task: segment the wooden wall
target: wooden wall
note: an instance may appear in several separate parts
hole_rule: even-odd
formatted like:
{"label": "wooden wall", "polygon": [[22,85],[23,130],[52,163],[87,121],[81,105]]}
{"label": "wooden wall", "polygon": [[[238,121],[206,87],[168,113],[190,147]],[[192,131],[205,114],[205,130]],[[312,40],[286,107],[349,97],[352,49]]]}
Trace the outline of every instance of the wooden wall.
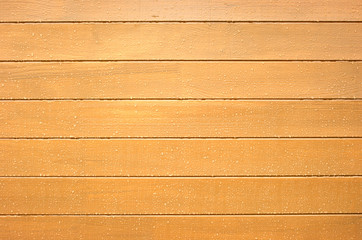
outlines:
{"label": "wooden wall", "polygon": [[349,0],[214,0],[142,0],[138,1],[114,0],[53,0],[0,0],[0,239],[223,239],[227,240],[248,239],[362,239],[362,43],[362,2]]}

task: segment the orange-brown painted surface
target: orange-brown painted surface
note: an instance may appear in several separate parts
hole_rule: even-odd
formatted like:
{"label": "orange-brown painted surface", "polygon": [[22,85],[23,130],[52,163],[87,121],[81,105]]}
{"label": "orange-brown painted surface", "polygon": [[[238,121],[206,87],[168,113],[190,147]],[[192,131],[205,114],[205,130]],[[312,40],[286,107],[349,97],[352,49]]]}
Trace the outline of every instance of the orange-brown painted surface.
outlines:
{"label": "orange-brown painted surface", "polygon": [[78,140],[74,139],[48,140],[43,139],[19,140],[0,140],[0,176],[140,176],[284,176],[357,175],[362,171],[362,152],[360,139],[322,139],[181,139],[86,139]]}
{"label": "orange-brown painted surface", "polygon": [[362,211],[362,206],[360,196],[362,192],[362,179],[358,177],[335,178],[331,177],[283,178],[276,177],[232,178],[129,178],[17,178],[12,177],[0,179],[0,214],[282,214],[343,213],[358,213]]}
{"label": "orange-brown painted surface", "polygon": [[362,36],[362,26],[358,23],[287,23],[283,24],[275,23],[206,23],[81,23],[77,24],[67,23],[19,24],[4,24],[0,24],[0,31],[2,35],[0,39],[0,61],[19,60],[358,60],[362,59],[362,48],[360,43]]}
{"label": "orange-brown painted surface", "polygon": [[0,11],[0,21],[361,21],[362,6],[359,0],[321,0],[317,1],[309,0],[300,0],[296,1],[290,0],[218,0],[185,0],[181,1],[165,0],[140,0],[136,1],[118,0],[84,0],[80,1],[64,0],[55,0],[51,1],[41,0],[24,0],[18,1],[6,0],[2,0]]}
{"label": "orange-brown painted surface", "polygon": [[362,90],[362,5],[360,1],[338,0],[258,0],[185,0],[181,1],[161,0],[126,1],[122,0],[85,0],[81,1],[59,0],[1,0],[0,8],[0,239],[145,239],[149,240],[174,239],[236,240],[251,239],[344,239],[362,240],[361,222]]}
{"label": "orange-brown painted surface", "polygon": [[362,62],[241,62],[237,61],[217,62],[175,62],[171,62],[32,62],[0,62],[0,77],[2,81],[0,88],[0,99],[157,99],[166,99],[205,98],[219,99],[223,98],[240,99],[260,98],[265,99],[286,98],[295,99],[310,98],[314,99],[333,98],[362,98]]}
{"label": "orange-brown painted surface", "polygon": [[143,101],[139,100],[115,101],[4,101],[0,103],[0,125],[2,129],[0,136],[4,138],[18,137],[30,137],[34,138],[49,137],[200,137],[358,137],[362,136],[362,101],[240,101],[215,101],[190,100],[184,101],[172,100],[168,101],[162,100]]}
{"label": "orange-brown painted surface", "polygon": [[308,239],[321,240],[328,239],[343,240],[347,238],[351,240],[357,240],[361,238],[360,230],[362,226],[361,217],[352,215],[329,215],[293,216],[267,216],[260,215],[256,216],[42,216],[0,217],[0,225],[2,229],[0,237],[7,239],[53,239],[57,240],[64,239],[117,239],[132,240],[139,239],[143,240],[185,239],[195,240],[204,239],[227,240],[248,239],[288,239],[303,240]]}

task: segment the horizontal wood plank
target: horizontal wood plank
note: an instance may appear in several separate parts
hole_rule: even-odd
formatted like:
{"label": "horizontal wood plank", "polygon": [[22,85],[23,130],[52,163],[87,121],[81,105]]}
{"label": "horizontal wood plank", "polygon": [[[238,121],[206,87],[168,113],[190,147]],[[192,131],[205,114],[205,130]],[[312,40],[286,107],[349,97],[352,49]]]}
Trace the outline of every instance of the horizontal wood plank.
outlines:
{"label": "horizontal wood plank", "polygon": [[0,61],[25,60],[165,60],[169,59],[174,60],[362,60],[362,24],[356,23],[345,24],[341,23],[289,23],[285,24],[263,23],[259,24],[251,23],[215,23],[211,24],[199,23],[179,23],[119,24],[99,24],[90,23],[86,24],[0,24],[1,35],[0,42]]}
{"label": "horizontal wood plank", "polygon": [[135,98],[139,99],[162,98],[168,99],[177,98],[297,98],[362,98],[362,62],[234,62],[230,62],[59,62],[29,62],[25,63],[9,62],[0,62],[0,80],[0,99],[130,99]]}
{"label": "horizontal wood plank", "polygon": [[[362,97],[361,67],[362,53],[362,4],[357,1],[335,0],[308,1],[259,0],[174,1],[168,0],[142,0],[135,2],[110,0],[60,1],[29,0],[17,1],[4,0],[0,4],[0,170],[0,239],[180,239],[357,239],[361,239],[362,139],[362,101],[354,99]],[[336,99],[331,101],[310,100],[315,99]]]}
{"label": "horizontal wood plank", "polygon": [[0,214],[282,214],[301,213],[305,214],[318,213],[361,213],[362,209],[361,198],[362,178],[358,177],[328,178],[257,178],[252,178],[123,178],[0,178]]}
{"label": "horizontal wood plank", "polygon": [[94,0],[82,0],[81,2],[68,0],[55,0],[51,1],[39,0],[24,0],[20,1],[6,0],[1,0],[0,21],[361,21],[362,4],[358,1],[338,0],[321,0],[317,1],[303,0],[296,1],[274,0],[260,0],[256,1],[252,0],[215,0],[211,1],[205,0],[186,0],[180,1],[164,0],[160,1],[154,0],[129,1],[109,0],[98,1]]}
{"label": "horizontal wood plank", "polygon": [[272,176],[291,175],[362,175],[362,139],[282,139],[278,140],[260,139],[225,139],[221,140],[193,139],[182,140],[164,139],[139,139],[121,140],[0,140],[0,176],[253,176],[268,175]]}
{"label": "horizontal wood plank", "polygon": [[362,101],[231,101],[198,101],[194,100],[180,101],[133,101],[1,101],[0,103],[0,137],[5,138],[50,137],[348,137],[362,137],[361,117],[362,113]]}
{"label": "horizontal wood plank", "polygon": [[360,215],[335,215],[331,216],[185,216],[173,217],[145,216],[141,217],[133,216],[87,216],[24,216],[18,217],[12,216],[0,217],[0,239],[55,239],[100,239],[104,238],[129,240],[140,239],[162,240],[167,239],[212,240],[260,239],[301,240],[309,239],[320,240],[328,239],[343,240],[357,240],[361,238],[362,219]]}

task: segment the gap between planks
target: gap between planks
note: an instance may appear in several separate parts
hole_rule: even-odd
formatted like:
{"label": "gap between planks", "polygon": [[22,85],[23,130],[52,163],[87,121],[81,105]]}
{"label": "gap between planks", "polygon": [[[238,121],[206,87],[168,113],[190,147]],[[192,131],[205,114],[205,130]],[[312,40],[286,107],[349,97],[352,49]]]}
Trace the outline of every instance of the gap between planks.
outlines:
{"label": "gap between planks", "polygon": [[223,176],[219,175],[213,176],[0,176],[0,178],[17,179],[21,179],[25,178],[30,179],[54,179],[71,178],[80,179],[84,178],[89,179],[240,179],[238,178],[246,179],[251,178],[249,179],[276,178],[280,178],[284,179],[293,178],[319,178],[317,179],[324,178],[358,178],[362,177],[362,175],[227,175]]}
{"label": "gap between planks", "polygon": [[362,100],[362,98],[7,98],[1,99],[0,97],[0,102],[3,101],[61,101],[127,101],[131,100],[138,101],[163,101],[161,100],[170,101],[181,101],[185,100],[190,101],[345,101]]}
{"label": "gap between planks", "polygon": [[83,24],[81,23],[89,24],[87,23],[96,24],[110,24],[114,23],[119,24],[119,23],[126,24],[135,24],[140,23],[145,24],[149,23],[152,24],[156,23],[159,24],[176,23],[180,24],[189,23],[211,24],[216,23],[223,23],[227,24],[240,23],[256,24],[261,23],[289,24],[298,23],[308,23],[312,24],[317,23],[328,23],[332,24],[337,23],[342,23],[346,24],[351,23],[362,23],[362,21],[305,21],[249,21],[245,20],[245,21],[222,20],[217,21],[217,20],[210,21],[194,20],[176,21],[178,20],[172,21],[158,21],[153,21],[0,21],[0,24],[62,24],[60,23],[69,24]]}
{"label": "gap between planks", "polygon": [[296,139],[294,140],[307,139],[342,139],[340,140],[347,139],[361,139],[362,137],[351,137],[341,136],[339,137],[293,137],[287,138],[283,137],[277,138],[279,137],[253,137],[247,138],[249,137],[0,137],[0,140],[143,140],[141,139],[148,140],[186,140],[211,140],[215,139],[220,140],[244,140],[256,139],[261,140],[265,139],[274,140],[279,140],[286,139],[291,140]]}
{"label": "gap between planks", "polygon": [[227,217],[248,216],[252,217],[275,216],[342,216],[361,215],[362,218],[362,213],[295,213],[279,214],[281,213],[273,214],[264,213],[262,214],[0,214],[0,217],[13,217],[20,216],[18,217],[27,216],[31,217],[52,216],[78,217],[80,216],[93,217],[111,217],[115,216],[138,217],[147,217],[151,216],[160,217],[221,217],[219,216]]}
{"label": "gap between planks", "polygon": [[306,139],[304,140],[313,139],[342,139],[340,140],[347,139],[361,139],[362,137],[337,136],[329,137],[304,137],[295,136],[291,137],[0,137],[0,140],[61,140],[82,140],[86,139],[93,140],[115,140],[119,139],[130,140],[155,139],[160,140],[164,139],[171,140],[171,139],[176,140],[200,139],[201,140],[205,139],[210,140],[224,140],[222,139],[229,140],[241,140],[245,139],[246,140],[253,139],[264,140],[262,139],[269,140],[291,140],[296,139],[294,140]]}
{"label": "gap between planks", "polygon": [[362,59],[353,59],[349,60],[339,59],[298,59],[300,60],[292,59],[267,59],[261,60],[257,59],[191,59],[193,60],[185,59],[118,59],[114,60],[110,59],[106,60],[95,59],[79,60],[61,60],[57,59],[51,60],[32,60],[26,59],[28,60],[0,60],[0,63],[5,63],[9,62],[10,63],[14,62],[27,63],[40,63],[44,62],[48,63],[77,62],[332,62],[330,63],[337,62],[362,62]]}

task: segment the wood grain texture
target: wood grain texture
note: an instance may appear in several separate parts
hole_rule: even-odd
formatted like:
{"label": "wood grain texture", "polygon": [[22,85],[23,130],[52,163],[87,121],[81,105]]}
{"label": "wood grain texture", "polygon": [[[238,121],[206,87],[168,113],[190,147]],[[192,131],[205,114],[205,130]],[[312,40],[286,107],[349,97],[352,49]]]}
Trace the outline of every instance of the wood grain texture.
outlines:
{"label": "wood grain texture", "polygon": [[165,60],[169,59],[174,60],[362,60],[362,24],[354,23],[345,24],[341,23],[288,23],[284,24],[262,23],[258,24],[252,23],[214,23],[210,24],[200,23],[185,23],[111,24],[0,24],[0,31],[2,35],[0,39],[0,61],[15,60]]}
{"label": "wood grain texture", "polygon": [[358,177],[331,178],[327,177],[319,178],[255,178],[115,178],[0,178],[0,214],[282,214],[290,214],[299,213],[303,214],[320,213],[361,213],[362,209],[361,198],[362,178]]}
{"label": "wood grain texture", "polygon": [[362,98],[362,62],[234,62],[230,62],[60,62],[29,62],[25,63],[9,62],[0,62],[0,80],[0,99],[102,99],[119,99],[192,98]]}
{"label": "wood grain texture", "polygon": [[362,5],[360,1],[356,0],[321,0],[317,1],[305,0],[294,1],[290,0],[260,0],[256,1],[252,0],[215,0],[211,1],[205,0],[200,0],[196,1],[192,0],[175,1],[169,0],[143,0],[139,1],[113,0],[105,0],[101,1],[91,0],[82,0],[81,2],[68,0],[57,0],[53,1],[37,0],[24,0],[20,1],[2,0],[0,11],[0,21],[361,21]]}
{"label": "wood grain texture", "polygon": [[155,139],[105,140],[0,140],[0,176],[220,176],[295,175],[358,175],[362,173],[362,139],[282,139],[278,140],[272,139],[225,139],[221,140],[191,139],[184,140],[178,139]]}
{"label": "wood grain texture", "polygon": [[145,240],[183,239],[196,240],[202,239],[207,240],[267,239],[274,239],[287,240],[291,239],[300,240],[310,239],[319,240],[331,239],[338,240],[358,240],[362,237],[361,232],[362,223],[360,215],[345,215],[339,216],[334,215],[330,216],[181,216],[177,217],[161,216],[112,216],[108,217],[102,216],[42,216],[0,217],[0,239],[55,239],[115,239],[132,240],[136,239]]}
{"label": "wood grain texture", "polygon": [[362,70],[362,2],[346,0],[259,0],[181,0],[140,0],[136,1],[114,0],[50,1],[38,0],[0,1],[0,239],[257,239],[361,239],[362,193]]}
{"label": "wood grain texture", "polygon": [[362,137],[361,117],[362,113],[362,101],[244,101],[198,101],[194,100],[180,101],[134,101],[6,101],[0,102],[0,137],[6,138],[41,137],[348,137]]}

